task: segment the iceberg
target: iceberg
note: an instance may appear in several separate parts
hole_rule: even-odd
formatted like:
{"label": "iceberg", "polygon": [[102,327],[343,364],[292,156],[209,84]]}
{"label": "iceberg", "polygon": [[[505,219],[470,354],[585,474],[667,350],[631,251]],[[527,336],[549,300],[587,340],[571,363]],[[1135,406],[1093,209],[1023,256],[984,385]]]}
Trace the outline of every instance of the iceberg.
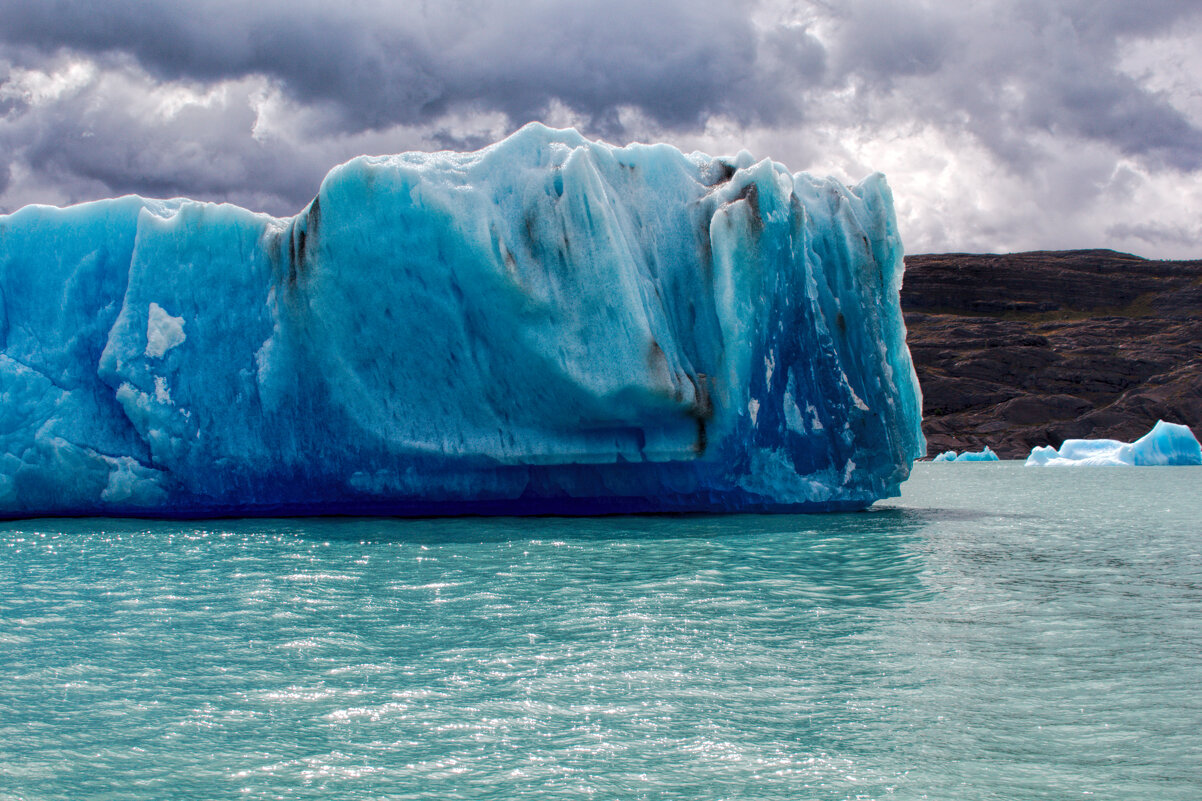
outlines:
{"label": "iceberg", "polygon": [[89,514],[169,516],[365,513],[401,515],[845,510],[894,494],[925,447],[920,428],[921,400],[898,302],[903,257],[890,190],[880,174],[850,188],[742,154],[727,160],[658,145],[612,146],[534,123],[484,150],[359,157],[331,170],[307,209],[282,219],[228,205],[129,196],[63,208],[28,206],[0,219],[0,515]]}
{"label": "iceberg", "polygon": [[999,457],[986,445],[983,450],[979,452],[966,452],[958,454],[953,450],[949,450],[939,454],[932,460],[935,462],[990,462],[999,461]]}
{"label": "iceberg", "polygon": [[1202,465],[1202,447],[1188,426],[1166,422],[1161,420],[1146,434],[1131,444],[1109,439],[1070,439],[1063,442],[1059,449],[1048,446],[1039,446],[1033,449],[1026,461],[1026,466],[1175,466]]}

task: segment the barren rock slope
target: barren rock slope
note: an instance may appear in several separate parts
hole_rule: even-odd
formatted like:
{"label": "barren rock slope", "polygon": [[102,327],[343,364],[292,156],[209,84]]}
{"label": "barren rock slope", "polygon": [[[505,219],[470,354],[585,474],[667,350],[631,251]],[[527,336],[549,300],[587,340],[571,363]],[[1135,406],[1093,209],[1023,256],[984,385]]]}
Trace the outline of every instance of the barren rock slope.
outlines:
{"label": "barren rock slope", "polygon": [[1202,435],[1202,261],[1152,261],[1112,251],[1093,250],[995,255],[950,254],[909,256],[902,294],[910,347],[924,394],[924,428],[931,456],[948,448],[977,450],[988,444],[1003,458],[1023,458],[1034,445],[1057,445],[1068,437],[1107,437],[1130,440],[1146,432],[1158,418],[1184,423]]}

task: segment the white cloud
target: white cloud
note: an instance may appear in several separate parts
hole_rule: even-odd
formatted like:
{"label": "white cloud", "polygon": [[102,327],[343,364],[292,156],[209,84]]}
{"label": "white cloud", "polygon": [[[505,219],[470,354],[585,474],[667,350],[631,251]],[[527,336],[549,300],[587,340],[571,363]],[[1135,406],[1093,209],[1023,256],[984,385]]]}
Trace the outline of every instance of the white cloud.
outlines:
{"label": "white cloud", "polygon": [[548,0],[413,2],[403,14],[387,3],[357,4],[335,13],[322,2],[237,4],[197,0],[186,14],[146,0],[112,0],[101,7],[68,6],[51,15],[42,4],[0,0],[0,210],[34,202],[64,203],[127,192],[226,200],[279,214],[294,213],[309,200],[328,168],[357,154],[482,146],[534,118],[616,142],[666,140],[683,149],[730,155],[743,148],[789,165],[855,182],[876,169],[889,175],[909,252],[1108,246],[1166,258],[1202,255],[1199,173],[1202,167],[1202,7],[1190,0],[1069,0],[1054,4],[1001,0],[967,4],[873,0],[761,0],[742,6],[697,0],[556,3]]}

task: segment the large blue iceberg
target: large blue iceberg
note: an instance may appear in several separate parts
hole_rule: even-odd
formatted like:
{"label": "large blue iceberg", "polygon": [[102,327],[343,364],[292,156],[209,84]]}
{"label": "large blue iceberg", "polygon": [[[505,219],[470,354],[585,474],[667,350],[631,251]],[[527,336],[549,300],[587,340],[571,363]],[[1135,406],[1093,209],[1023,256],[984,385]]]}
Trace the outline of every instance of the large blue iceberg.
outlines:
{"label": "large blue iceberg", "polygon": [[939,454],[932,460],[935,462],[994,462],[999,461],[999,457],[991,450],[989,446],[985,446],[983,450],[979,452],[965,452],[958,454],[953,450],[949,450]]}
{"label": "large blue iceberg", "polygon": [[29,206],[0,219],[0,514],[194,515],[359,512],[400,514],[612,512],[853,509],[894,493],[923,449],[919,396],[899,306],[902,256],[890,191],[879,174],[851,189],[742,154],[729,161],[659,145],[616,148],[535,124],[480,152],[360,157],[331,170],[311,204],[294,218],[279,219],[228,205],[124,197],[65,208]]}
{"label": "large blue iceberg", "polygon": [[1202,448],[1190,428],[1184,425],[1158,421],[1149,432],[1131,444],[1109,439],[1070,439],[1063,442],[1059,449],[1041,445],[1033,449],[1026,462],[1027,466],[1177,466],[1202,465]]}

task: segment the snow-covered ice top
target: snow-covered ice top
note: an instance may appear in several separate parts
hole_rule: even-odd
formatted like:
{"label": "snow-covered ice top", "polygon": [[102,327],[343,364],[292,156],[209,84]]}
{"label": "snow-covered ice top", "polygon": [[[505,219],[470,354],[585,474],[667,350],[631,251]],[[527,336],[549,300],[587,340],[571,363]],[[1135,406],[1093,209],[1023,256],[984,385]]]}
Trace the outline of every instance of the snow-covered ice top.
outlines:
{"label": "snow-covered ice top", "polygon": [[932,460],[935,462],[986,462],[999,461],[999,457],[991,450],[989,446],[985,446],[983,450],[979,452],[966,452],[958,454],[953,450],[949,450],[939,454]]}
{"label": "snow-covered ice top", "polygon": [[890,192],[879,174],[851,189],[742,154],[730,160],[680,152],[666,145],[615,147],[535,124],[484,150],[357,158],[330,171],[313,202],[294,218],[279,219],[227,205],[124,197],[65,208],[31,206],[0,218],[0,514],[67,513],[192,514],[363,511],[404,513],[535,512],[857,508],[894,493],[923,448],[919,395],[898,303],[903,261]]}
{"label": "snow-covered ice top", "polygon": [[1041,445],[1033,449],[1026,462],[1026,466],[1169,466],[1202,465],[1202,448],[1190,428],[1184,425],[1158,421],[1149,432],[1132,443],[1106,439],[1070,439],[1063,442],[1059,449]]}

